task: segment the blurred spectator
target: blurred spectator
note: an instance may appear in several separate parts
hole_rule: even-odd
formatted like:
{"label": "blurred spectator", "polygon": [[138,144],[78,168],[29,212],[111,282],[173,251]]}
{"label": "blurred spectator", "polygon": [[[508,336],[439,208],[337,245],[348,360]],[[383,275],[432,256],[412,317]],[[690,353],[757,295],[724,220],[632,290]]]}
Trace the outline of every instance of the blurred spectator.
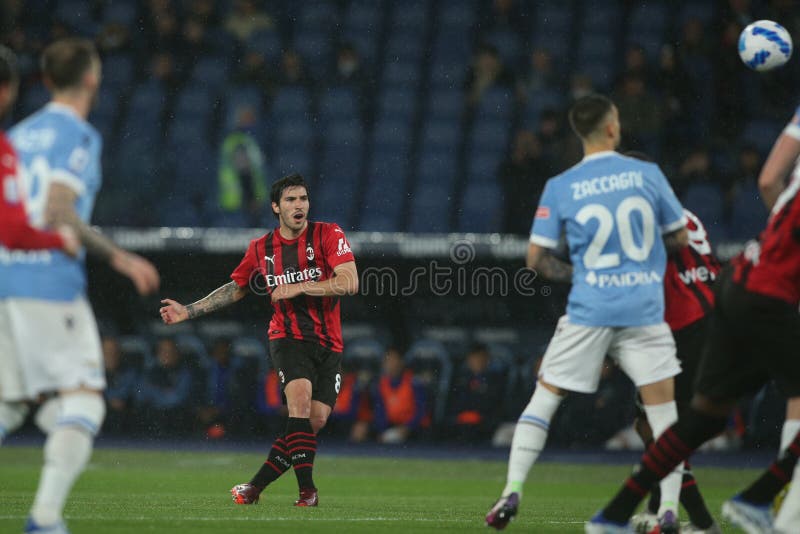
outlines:
{"label": "blurred spectator", "polygon": [[546,109],[540,114],[539,127],[537,134],[542,150],[542,156],[557,168],[561,168],[565,159],[565,150],[568,145],[564,141],[576,136],[565,136],[562,118],[562,113],[554,109]]}
{"label": "blurred spectator", "polygon": [[737,22],[730,21],[724,23],[719,45],[715,51],[714,64],[714,118],[714,134],[729,141],[733,141],[741,131],[746,119],[746,93],[741,75],[743,71],[741,61],[738,55],[738,39],[742,28]]}
{"label": "blurred spectator", "polygon": [[559,75],[555,70],[551,53],[547,50],[542,48],[536,48],[531,52],[527,72],[519,78],[518,89],[520,96],[524,98],[527,94],[533,91],[558,90],[560,83]]}
{"label": "blurred spectator", "polygon": [[683,67],[679,58],[671,45],[664,45],[660,50],[657,78],[657,82],[661,95],[661,102],[660,106],[663,122],[665,127],[662,142],[663,150],[669,158],[674,157],[676,149],[684,144],[689,137],[686,116],[690,101],[693,97],[691,84],[685,82],[688,76]]}
{"label": "blurred spectator", "polygon": [[496,86],[512,87],[513,83],[513,74],[503,66],[497,50],[493,46],[484,44],[479,48],[474,57],[466,77],[465,87],[467,94],[467,105],[472,106],[477,104],[486,90]]}
{"label": "blurred spectator", "polygon": [[107,386],[104,392],[106,401],[107,411],[103,426],[104,432],[111,434],[119,434],[127,432],[129,428],[131,412],[131,405],[136,395],[139,379],[137,371],[132,367],[125,364],[119,341],[113,337],[103,337],[102,342],[102,347]]}
{"label": "blurred spectator", "polygon": [[208,370],[207,382],[208,390],[206,403],[198,409],[198,415],[201,423],[206,430],[207,437],[214,439],[223,437],[234,424],[237,419],[243,415],[241,398],[248,398],[247,392],[253,391],[248,377],[244,376],[239,372],[240,368],[239,361],[231,355],[231,340],[222,338],[215,341],[210,351],[211,363]]}
{"label": "blurred spectator", "polygon": [[226,19],[224,25],[225,29],[240,41],[245,41],[254,33],[258,31],[270,29],[274,27],[273,19],[266,13],[262,11],[256,0],[236,0],[232,10]]}
{"label": "blurred spectator", "polygon": [[350,43],[345,43],[339,47],[337,51],[336,68],[332,80],[334,84],[341,85],[349,85],[361,91],[366,90],[366,78],[358,51]]}
{"label": "blurred spectator", "polygon": [[569,92],[571,99],[574,101],[595,92],[591,77],[581,73],[575,73],[571,78]]}
{"label": "blurred spectator", "polygon": [[181,54],[182,60],[189,64],[193,64],[200,57],[214,51],[208,40],[207,29],[205,25],[199,20],[194,18],[190,18],[183,24],[181,35],[182,39],[181,44]]}
{"label": "blurred spectator", "polygon": [[626,49],[624,62],[623,75],[633,75],[642,78],[648,86],[651,84],[652,80],[648,59],[644,49],[638,45],[631,45]]}
{"label": "blurred spectator", "polygon": [[424,386],[415,378],[412,370],[407,368],[402,355],[397,348],[389,348],[384,357],[382,374],[373,394],[374,408],[374,427],[378,435],[378,440],[383,443],[402,443],[406,441],[427,422],[427,402]]}
{"label": "blurred spectator", "polygon": [[260,219],[262,209],[267,199],[267,173],[263,155],[254,136],[257,119],[255,110],[249,106],[242,106],[237,109],[235,131],[231,132],[224,140],[221,151],[219,175],[219,207],[224,212],[244,212],[251,226],[257,226]]}
{"label": "blurred spectator", "polygon": [[189,18],[198,22],[204,27],[216,26],[219,22],[216,12],[215,0],[189,0],[187,12]]}
{"label": "blurred spectator", "polygon": [[163,83],[166,88],[174,87],[178,82],[179,77],[177,76],[175,68],[175,62],[173,57],[170,53],[164,52],[160,52],[151,57],[149,68],[149,74],[152,79]]}
{"label": "blurred spectator", "polygon": [[150,24],[150,35],[147,40],[151,51],[156,52],[168,52],[175,53],[179,51],[181,44],[181,38],[179,34],[179,25],[178,20],[174,13],[167,9],[156,11],[151,11]]}
{"label": "blurred spectator", "polygon": [[281,59],[279,76],[278,81],[280,86],[310,86],[312,81],[306,70],[301,57],[296,51],[290,49],[283,52]]}
{"label": "blurred spectator", "polygon": [[125,25],[117,23],[108,23],[102,27],[101,32],[96,36],[97,45],[101,53],[105,54],[109,54],[117,52],[125,51],[129,48],[130,42],[130,35],[129,30]]}
{"label": "blurred spectator", "polygon": [[177,345],[173,339],[166,338],[159,341],[156,348],[156,361],[144,374],[137,401],[142,410],[142,422],[149,433],[178,434],[187,432],[191,426],[191,393],[193,385],[193,377],[188,365],[184,362]]}
{"label": "blurred spectator", "polygon": [[737,160],[737,166],[734,172],[730,177],[727,184],[730,189],[730,194],[735,194],[737,188],[747,185],[757,184],[759,173],[760,175],[762,161],[759,152],[754,146],[746,145],[739,150]]}
{"label": "blurred spectator", "polygon": [[[711,182],[713,178],[711,170],[711,161],[708,149],[701,147],[693,150],[689,154],[682,162],[678,170],[678,174],[673,183],[673,188],[677,196],[681,197],[689,185],[699,183],[706,183]],[[707,226],[711,222],[706,222]]]}
{"label": "blurred spectator", "polygon": [[637,74],[625,74],[613,98],[619,113],[619,117],[625,137],[626,145],[629,149],[639,150],[652,154],[657,152],[657,136],[661,128],[660,102],[653,94],[648,91],[643,77]]}
{"label": "blurred spectator", "polygon": [[500,175],[505,191],[505,198],[516,199],[505,208],[506,217],[504,227],[505,232],[528,236],[535,211],[546,181],[555,173],[552,163],[543,153],[540,141],[536,135],[529,130],[519,130],[514,139],[510,158],[501,166]]}
{"label": "blurred spectator", "polygon": [[505,379],[504,374],[490,369],[490,352],[484,344],[477,344],[471,348],[465,359],[464,365],[457,371],[453,384],[452,402],[448,414],[449,423],[454,427],[454,438],[464,441],[484,440],[489,438],[499,422],[502,414]]}
{"label": "blurred spectator", "polygon": [[267,61],[263,53],[255,51],[247,51],[239,62],[237,71],[235,75],[236,82],[243,84],[253,84],[265,93],[271,90],[271,82],[268,72]]}

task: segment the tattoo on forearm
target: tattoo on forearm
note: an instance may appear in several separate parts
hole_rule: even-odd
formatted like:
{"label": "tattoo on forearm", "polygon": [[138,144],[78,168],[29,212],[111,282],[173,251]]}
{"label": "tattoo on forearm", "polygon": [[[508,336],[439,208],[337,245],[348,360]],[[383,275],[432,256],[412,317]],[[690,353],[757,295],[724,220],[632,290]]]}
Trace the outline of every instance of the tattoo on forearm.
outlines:
{"label": "tattoo on forearm", "polygon": [[89,254],[96,256],[105,261],[109,261],[113,253],[118,248],[112,241],[93,229],[79,218],[74,209],[74,195],[70,192],[56,190],[50,194],[46,211],[46,222],[49,227],[55,228],[61,225],[68,225],[73,228]]}
{"label": "tattoo on forearm", "polygon": [[117,248],[115,244],[110,240],[84,223],[79,221],[74,227],[82,243],[86,248],[88,253],[105,261],[109,261],[113,253]]}
{"label": "tattoo on forearm", "polygon": [[572,266],[556,258],[547,252],[540,260],[536,266],[536,269],[546,278],[553,281],[569,283],[572,279],[573,270]]}
{"label": "tattoo on forearm", "polygon": [[242,295],[241,289],[236,282],[231,281],[217,289],[204,298],[187,306],[188,317],[191,319],[214,312],[237,301]]}

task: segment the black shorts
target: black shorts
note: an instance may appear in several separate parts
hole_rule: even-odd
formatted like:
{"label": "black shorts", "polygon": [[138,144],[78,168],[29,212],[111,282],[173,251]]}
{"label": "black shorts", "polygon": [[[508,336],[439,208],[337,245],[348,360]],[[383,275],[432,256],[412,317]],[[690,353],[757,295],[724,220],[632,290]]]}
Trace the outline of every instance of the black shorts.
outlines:
{"label": "black shorts", "polygon": [[695,392],[714,400],[731,401],[756,393],[770,378],[775,381],[781,393],[788,397],[800,396],[800,315],[795,307],[786,302],[747,291],[744,287],[732,281],[730,268],[725,268],[715,286],[716,307],[712,313],[708,329],[708,338],[698,370]]}
{"label": "black shorts", "polygon": [[312,399],[323,403],[333,408],[335,404],[341,386],[342,376],[342,354],[327,349],[316,343],[283,338],[270,341],[269,345],[271,362],[281,381],[282,388],[292,380],[304,378],[309,380],[312,385]]}

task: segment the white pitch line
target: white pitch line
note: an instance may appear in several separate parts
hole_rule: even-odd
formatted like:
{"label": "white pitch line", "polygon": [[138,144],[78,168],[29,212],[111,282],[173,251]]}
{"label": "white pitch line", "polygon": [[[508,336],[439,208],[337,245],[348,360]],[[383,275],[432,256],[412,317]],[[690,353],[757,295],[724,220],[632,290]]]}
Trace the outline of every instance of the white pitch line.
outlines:
{"label": "white pitch line", "polygon": [[[388,517],[362,518],[336,518],[296,517],[195,517],[191,518],[131,516],[127,517],[113,516],[87,515],[77,516],[68,515],[65,520],[90,521],[158,521],[179,522],[183,521],[190,522],[234,521],[249,522],[290,521],[333,522],[389,522],[456,523],[475,524],[481,521],[466,519],[402,518]],[[23,520],[28,517],[24,515],[0,515],[0,520]],[[584,521],[546,521],[541,524],[584,524]]]}

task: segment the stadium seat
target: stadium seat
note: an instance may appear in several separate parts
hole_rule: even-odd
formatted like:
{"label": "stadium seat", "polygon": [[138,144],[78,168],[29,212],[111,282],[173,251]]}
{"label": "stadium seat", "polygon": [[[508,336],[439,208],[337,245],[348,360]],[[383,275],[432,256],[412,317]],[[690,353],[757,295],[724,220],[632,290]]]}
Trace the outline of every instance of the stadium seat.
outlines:
{"label": "stadium seat", "polygon": [[410,208],[406,231],[416,233],[448,233],[451,229],[451,208],[454,200],[452,188],[433,182],[419,182],[410,198]]}
{"label": "stadium seat", "polygon": [[137,8],[135,3],[131,2],[114,2],[105,5],[103,12],[103,21],[107,23],[115,23],[130,27],[136,23],[137,15]]}
{"label": "stadium seat", "polygon": [[417,100],[414,92],[403,88],[397,88],[395,89],[388,89],[381,91],[378,101],[378,105],[379,115],[381,119],[392,119],[403,120],[410,123],[413,120],[417,105]]}
{"label": "stadium seat", "polygon": [[457,230],[461,232],[476,232],[481,233],[498,232],[502,229],[503,195],[501,188],[495,181],[487,183],[472,183],[468,185],[464,193],[462,200]]}
{"label": "stadium seat", "polygon": [[320,97],[319,109],[320,119],[325,123],[336,120],[358,118],[359,114],[358,97],[353,89],[346,87],[336,87],[325,90]]}
{"label": "stadium seat", "polygon": [[336,26],[339,22],[339,15],[334,2],[327,0],[308,0],[300,3],[300,12],[297,21],[297,25],[300,30],[319,29],[328,28],[332,26]]}
{"label": "stadium seat", "polygon": [[102,87],[108,88],[112,88],[116,91],[127,90],[132,86],[134,75],[134,58],[127,54],[114,54],[103,57],[102,83]]}
{"label": "stadium seat", "polygon": [[437,184],[451,189],[455,189],[456,174],[458,167],[458,153],[454,150],[448,150],[436,147],[424,146],[423,150],[419,159],[418,176],[417,181],[418,187],[433,185]]}
{"label": "stadium seat", "polygon": [[504,154],[507,152],[509,143],[509,123],[505,121],[495,120],[485,120],[481,121],[476,121],[470,133],[469,144],[469,150],[471,155],[486,153],[497,154]]}
{"label": "stadium seat", "polygon": [[314,130],[311,124],[308,120],[291,120],[287,119],[275,125],[274,136],[275,147],[278,152],[299,147],[311,148],[314,138]]}
{"label": "stadium seat", "polygon": [[316,79],[324,79],[333,59],[333,47],[331,38],[326,32],[308,30],[295,35],[294,42],[294,47],[305,61],[312,75]]}
{"label": "stadium seat", "polygon": [[441,9],[439,15],[439,24],[445,29],[466,32],[475,24],[477,11],[476,6],[476,2],[472,0],[464,0],[455,3],[447,2],[441,3]]}
{"label": "stadium seat", "polygon": [[195,85],[188,85],[178,96],[174,110],[176,119],[193,117],[205,119],[211,117],[211,106],[213,102],[213,98],[207,87],[199,84]]}
{"label": "stadium seat", "polygon": [[433,56],[435,63],[442,64],[461,65],[465,66],[469,60],[472,48],[471,43],[468,37],[468,33],[460,30],[454,30],[450,28],[445,28],[438,32],[434,42],[433,51]]}
{"label": "stadium seat", "polygon": [[725,237],[725,225],[723,209],[723,200],[724,196],[721,187],[714,183],[696,183],[689,186],[683,196],[682,201],[683,205],[698,216],[703,223],[712,242],[718,242]]}
{"label": "stadium seat", "polygon": [[418,64],[412,61],[407,61],[391,59],[385,63],[382,78],[384,87],[403,87],[412,89],[418,86],[420,79],[420,70]]}
{"label": "stadium seat", "polygon": [[309,149],[301,147],[297,147],[293,148],[289,147],[279,151],[275,154],[273,167],[274,167],[278,176],[284,176],[296,172],[301,174],[308,181],[314,170],[312,159]]}
{"label": "stadium seat", "polygon": [[271,28],[267,29],[262,29],[255,32],[249,36],[245,45],[247,50],[259,53],[267,60],[271,62],[277,61],[281,54],[283,47],[280,36],[277,30]]}
{"label": "stadium seat", "polygon": [[582,28],[584,32],[590,32],[603,31],[610,35],[619,35],[619,31],[623,21],[623,14],[618,0],[604,0],[603,2],[599,2],[592,4],[591,8],[585,9],[582,21]]}
{"label": "stadium seat", "polygon": [[362,30],[379,31],[383,21],[382,0],[353,0],[348,3],[345,15],[345,28],[355,30]]}
{"label": "stadium seat", "polygon": [[[459,87],[448,87],[449,83],[455,83],[455,80],[448,78],[448,83],[444,84],[445,86],[432,91],[429,94],[427,109],[427,116],[434,118],[451,119],[456,128],[460,127],[457,121],[462,115],[464,111],[464,102],[463,89]],[[440,74],[444,75],[444,71],[438,71]],[[435,78],[435,70],[431,76]]]}
{"label": "stadium seat", "polygon": [[375,126],[372,137],[375,149],[381,151],[392,151],[396,152],[407,151],[411,145],[412,139],[412,134],[411,125],[408,120],[398,119],[381,119]]}
{"label": "stadium seat", "polygon": [[492,45],[497,49],[502,61],[507,65],[513,67],[518,64],[523,54],[523,50],[522,43],[518,34],[510,30],[496,30],[483,36],[484,41]]}
{"label": "stadium seat", "polygon": [[143,369],[145,362],[151,361],[153,358],[151,345],[145,337],[137,335],[125,335],[118,338],[120,349],[122,353],[123,365],[130,366],[135,369],[139,370]]}
{"label": "stadium seat", "polygon": [[424,126],[422,132],[422,144],[423,150],[445,151],[454,152],[457,150],[461,136],[460,126],[458,122],[454,121],[440,120],[430,120]]}
{"label": "stadium seat", "polygon": [[406,31],[416,32],[424,30],[429,20],[429,0],[410,0],[402,2],[395,2],[393,8],[391,17],[391,26],[394,28],[400,28]]}
{"label": "stadium seat", "polygon": [[371,372],[377,375],[380,371],[383,359],[386,349],[384,345],[376,339],[371,337],[363,337],[347,341],[345,348],[344,360],[358,370],[362,370]]}
{"label": "stadium seat", "polygon": [[214,91],[220,90],[227,82],[230,76],[230,62],[228,58],[220,56],[208,56],[201,58],[196,62],[192,71],[191,80],[194,83],[205,86]]}
{"label": "stadium seat", "polygon": [[661,34],[669,18],[667,5],[664,1],[652,1],[644,2],[633,5],[629,16],[629,30],[644,33],[648,32]]}
{"label": "stadium seat", "polygon": [[407,158],[405,154],[391,151],[374,151],[367,172],[367,184],[363,201],[359,209],[359,224],[358,229],[364,231],[399,231],[404,212],[405,203],[408,196],[407,187]]}
{"label": "stadium seat", "polygon": [[488,152],[471,153],[467,162],[467,184],[484,184],[497,181],[499,168],[502,161],[502,155]]}
{"label": "stadium seat", "polygon": [[271,108],[272,117],[277,120],[284,119],[297,120],[298,117],[310,118],[309,112],[311,99],[309,93],[306,89],[298,87],[286,87],[279,90],[273,100]]}
{"label": "stadium seat", "polygon": [[738,186],[731,205],[731,218],[729,226],[730,238],[736,240],[747,240],[756,238],[761,231],[765,228],[767,220],[769,214],[762,200],[756,182],[750,182]]}
{"label": "stadium seat", "polygon": [[389,38],[386,49],[386,58],[390,60],[399,60],[403,62],[417,62],[422,58],[425,53],[425,42],[415,33],[409,33],[402,30],[395,29]]}
{"label": "stadium seat", "polygon": [[739,139],[745,144],[749,144],[753,146],[763,155],[768,154],[771,149],[774,142],[777,138],[783,128],[783,123],[773,120],[761,119],[757,119],[749,122],[745,127]]}
{"label": "stadium seat", "polygon": [[356,50],[364,62],[368,65],[373,65],[376,61],[377,51],[380,39],[380,30],[369,28],[367,29],[348,29],[343,31],[342,38],[342,42],[352,45]]}
{"label": "stadium seat", "polygon": [[511,90],[499,87],[495,87],[486,91],[482,96],[477,108],[476,121],[491,120],[510,121],[514,108],[514,95]]}

